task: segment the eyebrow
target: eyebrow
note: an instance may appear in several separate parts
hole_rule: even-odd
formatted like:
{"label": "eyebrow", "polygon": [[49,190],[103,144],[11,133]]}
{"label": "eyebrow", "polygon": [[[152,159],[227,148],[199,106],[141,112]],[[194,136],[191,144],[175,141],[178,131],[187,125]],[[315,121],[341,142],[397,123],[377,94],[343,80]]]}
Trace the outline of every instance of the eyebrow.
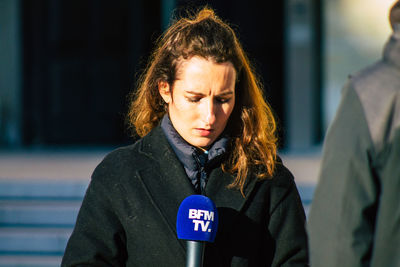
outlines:
{"label": "eyebrow", "polygon": [[[223,96],[232,95],[233,93],[233,91],[229,90],[230,91],[225,91],[218,95],[216,96]],[[196,95],[204,96],[205,94],[193,91],[185,91],[186,93]]]}

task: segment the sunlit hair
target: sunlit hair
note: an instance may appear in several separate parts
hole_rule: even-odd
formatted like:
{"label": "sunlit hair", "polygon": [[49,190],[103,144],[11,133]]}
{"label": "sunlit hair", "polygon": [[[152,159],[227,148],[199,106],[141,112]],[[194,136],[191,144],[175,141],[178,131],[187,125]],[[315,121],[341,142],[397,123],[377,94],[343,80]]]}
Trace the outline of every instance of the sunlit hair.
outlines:
{"label": "sunlit hair", "polygon": [[274,174],[276,155],[276,123],[270,108],[264,99],[262,87],[253,70],[232,28],[217,17],[212,9],[204,8],[194,16],[181,19],[172,24],[158,41],[158,44],[145,71],[139,81],[137,91],[133,94],[128,116],[129,122],[139,136],[144,136],[156,126],[167,111],[167,107],[159,93],[157,85],[161,82],[167,82],[173,88],[179,63],[194,56],[199,56],[217,63],[230,62],[234,65],[237,75],[237,81],[235,86],[236,100],[234,109],[231,115],[227,126],[232,136],[232,150],[229,157],[223,164],[223,170],[237,176],[230,186],[232,188],[239,188],[243,195],[249,170],[256,173],[258,178],[262,179],[270,177]]}

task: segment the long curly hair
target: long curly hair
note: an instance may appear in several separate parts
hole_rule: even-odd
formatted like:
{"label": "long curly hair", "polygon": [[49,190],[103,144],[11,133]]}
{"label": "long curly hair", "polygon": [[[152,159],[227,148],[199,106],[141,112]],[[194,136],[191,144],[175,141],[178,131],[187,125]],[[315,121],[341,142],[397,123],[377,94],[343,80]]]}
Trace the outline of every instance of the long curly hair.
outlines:
{"label": "long curly hair", "polygon": [[230,187],[239,189],[244,195],[244,189],[249,171],[254,170],[260,180],[272,176],[275,168],[277,147],[276,128],[276,123],[270,107],[264,99],[262,86],[253,69],[232,28],[215,15],[212,9],[205,7],[194,15],[182,18],[173,23],[159,39],[156,48],[151,56],[147,67],[139,79],[137,89],[132,95],[128,115],[128,122],[140,137],[144,136],[156,126],[167,111],[167,107],[159,93],[157,85],[161,82],[167,82],[171,89],[176,77],[178,64],[184,60],[197,56],[212,60],[217,63],[232,62],[237,74],[237,79],[235,87],[236,100],[234,108],[227,125],[232,135],[232,152],[222,166],[224,171],[234,174],[235,178]]}

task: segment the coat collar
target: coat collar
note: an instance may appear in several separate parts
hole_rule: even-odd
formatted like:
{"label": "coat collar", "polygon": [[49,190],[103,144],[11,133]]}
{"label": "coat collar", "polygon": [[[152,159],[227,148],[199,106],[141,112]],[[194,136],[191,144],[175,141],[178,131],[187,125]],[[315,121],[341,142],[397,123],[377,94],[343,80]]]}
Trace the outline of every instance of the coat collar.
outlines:
{"label": "coat collar", "polygon": [[390,62],[388,63],[392,64],[398,68],[400,68],[400,29],[396,31],[395,31],[390,38],[385,47],[383,55],[385,61]]}
{"label": "coat collar", "polygon": [[[160,124],[165,136],[180,162],[183,164],[186,174],[196,189],[197,193],[203,190],[207,181],[208,172],[215,166],[221,163],[224,157],[226,156],[229,139],[227,136],[222,136],[215,141],[209,149],[209,150],[205,152],[191,145],[184,140],[175,129],[167,114],[165,114]],[[207,173],[207,175],[201,175],[201,173]],[[199,178],[201,179],[199,184]]]}
{"label": "coat collar", "polygon": [[[188,143],[181,137],[172,124],[169,118],[168,114],[165,114],[161,121],[161,127],[169,143],[180,161],[183,163],[184,167],[190,170],[198,170],[198,163],[196,162],[195,157],[201,154],[205,153],[201,152],[193,146]],[[222,158],[228,149],[229,138],[225,133],[215,141],[209,149],[206,154],[206,159],[207,163],[202,163],[208,165],[212,165],[214,161],[216,164],[222,160]]]}
{"label": "coat collar", "polygon": [[[184,169],[168,142],[160,126],[155,128],[146,136],[142,140],[139,152],[154,160],[154,168],[143,168],[139,173],[142,180],[153,200],[163,217],[167,222],[172,231],[176,234],[176,217],[181,202],[188,196],[195,194],[194,188],[187,177]],[[210,174],[209,180],[205,189],[205,195],[211,199],[215,204],[217,208],[226,208],[240,211],[246,202],[247,198],[243,197],[238,189],[228,189],[228,185],[233,181],[234,177],[230,174],[223,172],[221,168],[216,168]],[[255,177],[249,177],[245,190],[245,195],[249,196],[256,183]],[[181,243],[184,247],[184,243]]]}

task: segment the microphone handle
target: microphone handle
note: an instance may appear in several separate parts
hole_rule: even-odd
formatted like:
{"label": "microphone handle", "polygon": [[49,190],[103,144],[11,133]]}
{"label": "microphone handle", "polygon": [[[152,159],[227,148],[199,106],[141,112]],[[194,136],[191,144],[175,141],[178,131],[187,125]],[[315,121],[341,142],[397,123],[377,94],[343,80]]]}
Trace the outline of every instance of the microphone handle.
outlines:
{"label": "microphone handle", "polygon": [[189,267],[202,267],[203,265],[204,252],[205,242],[199,241],[192,241],[188,240],[187,243],[187,257],[186,266]]}

